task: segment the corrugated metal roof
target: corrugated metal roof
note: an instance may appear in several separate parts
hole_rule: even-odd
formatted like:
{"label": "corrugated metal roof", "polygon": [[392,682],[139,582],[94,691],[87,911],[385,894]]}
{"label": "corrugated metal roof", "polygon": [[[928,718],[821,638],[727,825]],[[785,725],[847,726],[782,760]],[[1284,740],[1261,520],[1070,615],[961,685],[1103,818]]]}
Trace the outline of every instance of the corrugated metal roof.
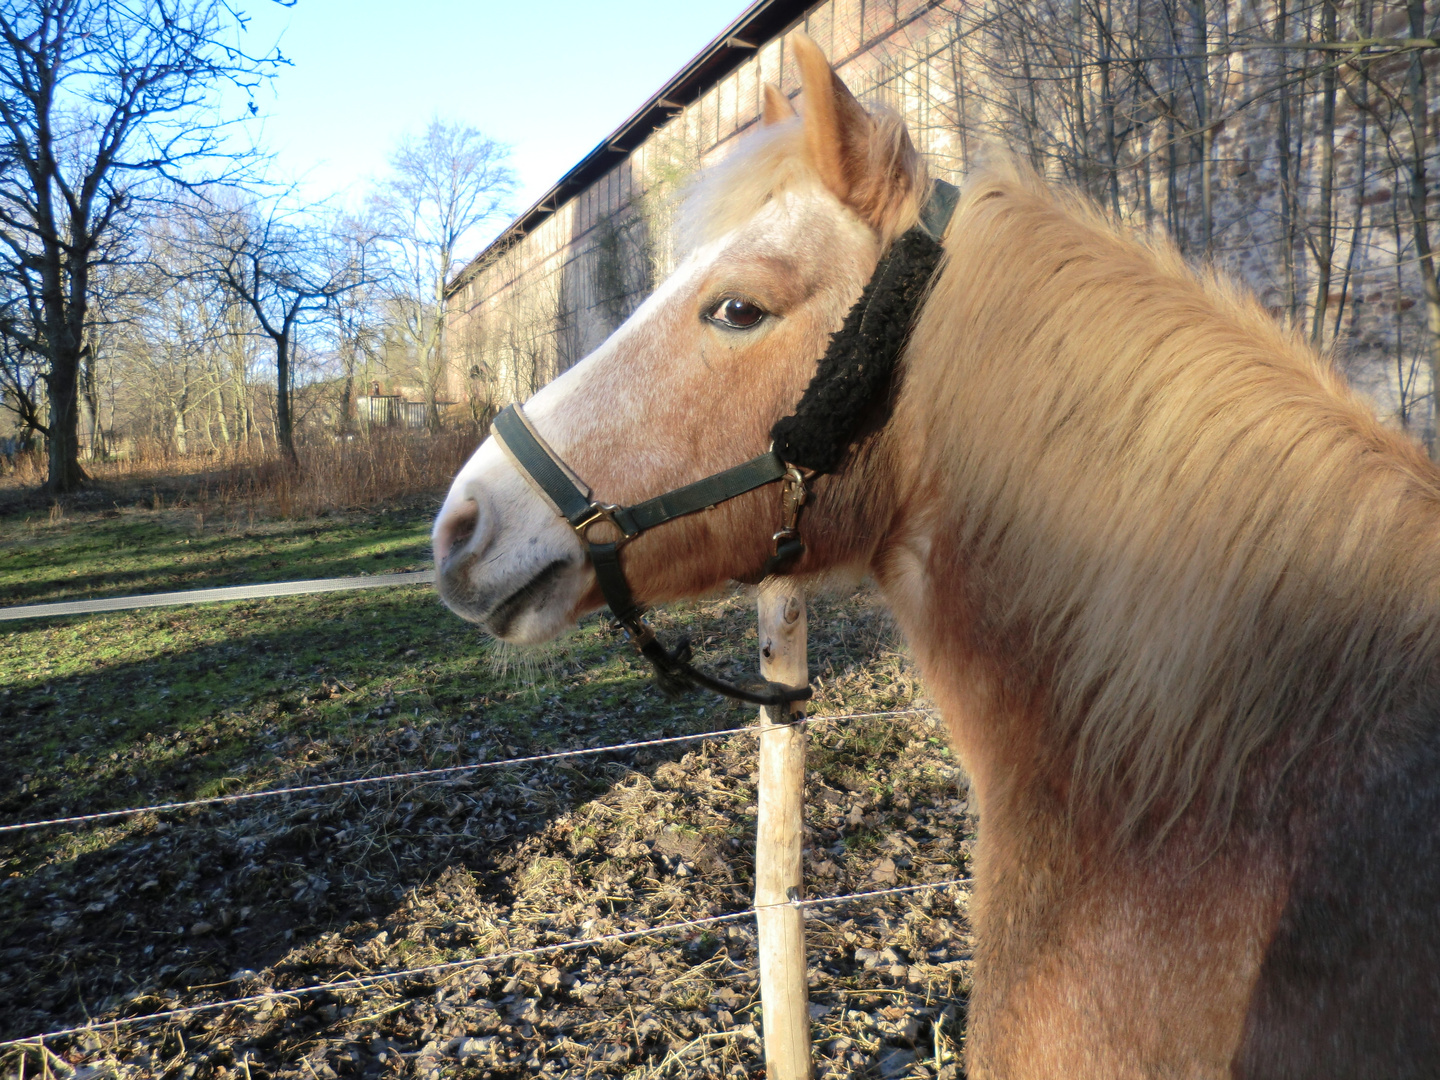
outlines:
{"label": "corrugated metal roof", "polygon": [[568,201],[611,170],[623,156],[637,148],[649,135],[739,67],[757,49],[802,20],[808,11],[824,0],[757,0],[627,119],[455,275],[446,289],[447,296],[465,284],[489,257],[512,246]]}

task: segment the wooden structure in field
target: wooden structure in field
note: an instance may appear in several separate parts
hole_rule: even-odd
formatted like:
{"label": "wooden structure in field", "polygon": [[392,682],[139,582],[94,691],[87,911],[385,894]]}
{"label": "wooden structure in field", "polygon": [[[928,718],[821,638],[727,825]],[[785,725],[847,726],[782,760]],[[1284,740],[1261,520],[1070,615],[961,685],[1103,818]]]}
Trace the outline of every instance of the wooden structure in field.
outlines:
{"label": "wooden structure in field", "polygon": [[[427,427],[428,405],[424,400],[407,400],[403,394],[397,393],[388,394],[373,393],[355,398],[356,418],[365,427],[396,427],[410,429],[422,429]],[[444,410],[456,403],[447,400],[437,402],[437,407]]]}

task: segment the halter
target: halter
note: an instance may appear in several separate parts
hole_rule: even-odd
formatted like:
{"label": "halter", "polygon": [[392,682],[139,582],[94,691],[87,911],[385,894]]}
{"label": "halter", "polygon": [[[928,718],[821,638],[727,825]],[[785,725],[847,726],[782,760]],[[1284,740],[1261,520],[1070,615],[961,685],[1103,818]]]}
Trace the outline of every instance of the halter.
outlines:
{"label": "halter", "polygon": [[[771,448],[754,459],[629,507],[601,503],[532,426],[518,404],[509,405],[493,420],[492,435],[525,477],[571,527],[584,547],[616,624],[654,668],[658,684],[670,695],[698,686],[752,704],[773,707],[811,698],[812,689],[769,682],[754,690],[724,682],[694,667],[688,638],[667,650],[644,619],[645,609],[635,601],[620,563],[620,549],[642,532],[679,517],[702,511],[762,486],[782,481],[782,528],[773,535],[774,551],[763,567],[762,576],[783,573],[805,552],[799,533],[799,516],[809,497],[808,481],[840,467],[864,419],[893,385],[894,367],[943,251],[940,242],[959,198],[958,188],[937,179],[915,225],[892,244],[831,342],[795,412],[775,423]],[[591,536],[599,526],[609,535],[602,540]]]}

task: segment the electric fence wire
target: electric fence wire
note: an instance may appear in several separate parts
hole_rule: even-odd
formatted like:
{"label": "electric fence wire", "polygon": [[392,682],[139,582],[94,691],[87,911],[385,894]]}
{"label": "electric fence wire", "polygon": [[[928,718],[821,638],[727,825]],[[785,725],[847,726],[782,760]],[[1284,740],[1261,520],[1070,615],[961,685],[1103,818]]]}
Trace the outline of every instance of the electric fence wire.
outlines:
{"label": "electric fence wire", "polygon": [[[193,808],[279,797],[301,795],[367,785],[449,777],[439,782],[455,782],[463,774],[485,769],[501,769],[575,757],[627,752],[632,750],[762,732],[759,724],[691,734],[656,738],[600,747],[582,747],[514,758],[421,770],[206,797],[198,799],[1,825],[0,835],[49,827],[84,825],[150,813],[174,812]],[[928,707],[877,712],[802,717],[782,727],[786,729],[795,725],[926,714],[933,712]]]}
{"label": "electric fence wire", "polygon": [[259,1005],[263,1002],[347,990],[358,990],[417,977],[434,978],[485,965],[603,945],[644,937],[715,925],[753,917],[757,912],[779,908],[808,909],[969,884],[970,878],[958,878],[821,898],[796,899],[774,904],[758,905],[744,910],[564,942],[389,972],[382,972],[284,990],[270,990],[248,996],[187,1006],[141,1015],[111,1019],[0,1042],[0,1050],[12,1048],[43,1047],[46,1040],[135,1026],[180,1018],[211,1011]]}

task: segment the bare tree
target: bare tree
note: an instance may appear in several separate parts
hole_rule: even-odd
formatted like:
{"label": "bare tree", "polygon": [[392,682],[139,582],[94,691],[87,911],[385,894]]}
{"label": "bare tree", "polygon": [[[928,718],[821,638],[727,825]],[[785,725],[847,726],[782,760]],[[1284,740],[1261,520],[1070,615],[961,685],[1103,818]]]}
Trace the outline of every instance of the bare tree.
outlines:
{"label": "bare tree", "polygon": [[347,293],[377,279],[363,261],[337,256],[332,235],[323,222],[303,220],[276,199],[265,204],[211,205],[201,246],[208,273],[238,300],[249,307],[262,333],[271,340],[276,355],[275,432],[283,458],[291,465],[299,464],[294,441],[293,379],[298,330]]}
{"label": "bare tree", "polygon": [[[1311,342],[1318,348],[1323,344],[1324,328],[1333,272],[1336,225],[1333,209],[1335,174],[1335,144],[1338,62],[1326,58],[1322,73],[1321,120],[1318,135],[1320,160],[1318,166],[1319,204],[1309,230],[1309,238],[1316,267],[1315,299],[1312,310]],[[1322,41],[1333,43],[1337,40],[1337,6],[1335,0],[1324,0],[1322,7]]]}
{"label": "bare tree", "polygon": [[[36,434],[43,435],[46,429],[43,398],[43,357],[28,347],[22,339],[6,334],[0,334],[0,406],[13,414],[18,422],[21,441],[28,445]],[[11,312],[24,304],[24,296],[13,293],[7,297],[0,297],[0,319],[16,317]],[[0,287],[9,284],[0,279]]]}
{"label": "bare tree", "polygon": [[327,309],[326,331],[342,376],[338,426],[342,436],[350,431],[354,407],[357,375],[362,382],[368,381],[373,362],[379,355],[383,339],[382,314],[378,306],[379,278],[374,270],[379,234],[369,218],[346,216],[336,220],[334,242],[327,252],[336,274],[357,273],[361,284],[337,295]]}
{"label": "bare tree", "polygon": [[234,39],[244,20],[226,0],[0,0],[0,265],[0,269],[24,294],[24,309],[8,318],[0,329],[29,353],[42,357],[48,399],[49,491],[71,491],[85,478],[78,459],[78,381],[86,344],[86,324],[95,269],[120,257],[126,214],[137,212],[159,182],[234,176],[237,160],[226,125],[207,112],[224,86],[254,87],[281,60],[249,56]]}
{"label": "bare tree", "polygon": [[[1425,304],[1431,372],[1432,402],[1440,392],[1440,287],[1430,228],[1428,168],[1430,152],[1428,133],[1430,118],[1426,54],[1417,49],[1411,52],[1408,68],[1408,113],[1411,150],[1408,162],[1410,178],[1409,202],[1414,240]],[[1412,38],[1421,38],[1440,24],[1440,14],[1435,15],[1427,28],[1424,0],[1407,0],[1408,27]],[[1431,443],[1431,457],[1440,458],[1440,436]]]}
{"label": "bare tree", "polygon": [[391,262],[391,308],[400,331],[413,353],[426,402],[429,427],[439,427],[438,401],[445,364],[445,286],[457,266],[457,251],[474,237],[478,228],[499,213],[514,186],[514,175],[506,163],[509,150],[471,126],[443,121],[433,117],[421,136],[404,138],[389,157],[391,173],[377,185],[374,202]]}

